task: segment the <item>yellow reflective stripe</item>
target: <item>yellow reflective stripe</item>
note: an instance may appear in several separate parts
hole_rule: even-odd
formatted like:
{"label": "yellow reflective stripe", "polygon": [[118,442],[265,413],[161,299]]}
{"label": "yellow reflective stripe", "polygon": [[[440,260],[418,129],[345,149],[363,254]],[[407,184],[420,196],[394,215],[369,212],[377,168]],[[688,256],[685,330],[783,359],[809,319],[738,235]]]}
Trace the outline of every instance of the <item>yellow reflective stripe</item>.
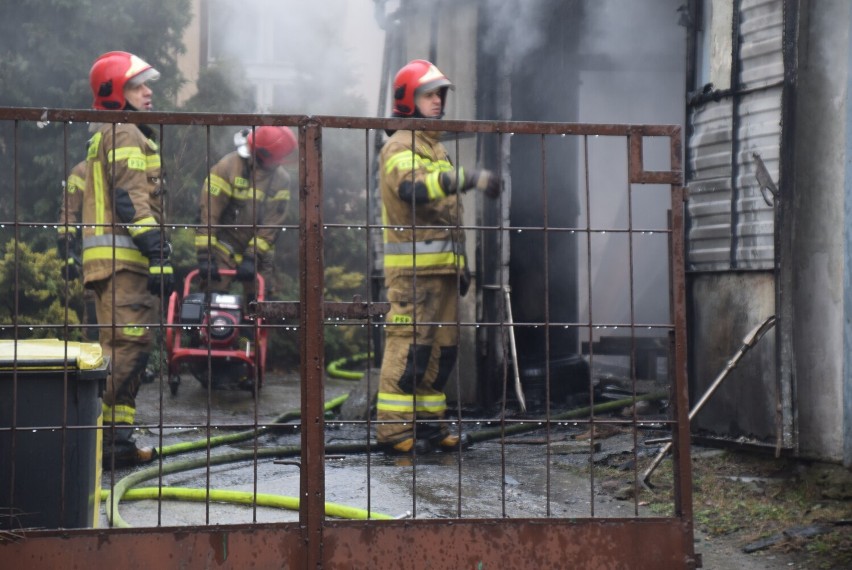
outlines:
{"label": "yellow reflective stripe", "polygon": [[74,174],[68,176],[66,191],[70,194],[75,193],[78,189],[83,190],[85,186],[85,180],[79,176]]}
{"label": "yellow reflective stripe", "polygon": [[208,189],[208,193],[213,196],[217,196],[221,193],[223,193],[227,196],[232,196],[232,189],[230,184],[223,178],[217,175],[211,173],[209,178]]}
{"label": "yellow reflective stripe", "polygon": [[173,274],[174,272],[172,265],[164,266],[154,265],[149,267],[149,273],[153,275]]}
{"label": "yellow reflective stripe", "polygon": [[128,233],[133,237],[137,237],[144,233],[158,228],[158,223],[153,216],[149,216],[136,221],[133,225],[127,227]]}
{"label": "yellow reflective stripe", "polygon": [[87,167],[89,171],[88,175],[92,175],[92,183],[94,192],[95,208],[95,225],[94,229],[95,235],[102,235],[104,231],[105,202],[104,201],[104,179],[103,166],[97,158],[102,136],[102,132],[97,132],[91,137],[87,150]]}
{"label": "yellow reflective stripe", "polygon": [[122,405],[110,406],[105,403],[102,405],[103,415],[103,421],[105,424],[120,423],[133,424],[135,417],[135,408],[130,406]]}
{"label": "yellow reflective stripe", "polygon": [[248,243],[248,247],[254,247],[260,252],[265,253],[271,251],[272,247],[267,241],[258,237],[256,237],[251,239]]}
{"label": "yellow reflective stripe", "polygon": [[144,256],[141,252],[135,249],[123,248],[113,248],[105,246],[88,248],[83,251],[83,262],[99,260],[111,260],[114,258],[118,260],[136,263],[148,267],[148,258]]}
{"label": "yellow reflective stripe", "polygon": [[386,173],[390,173],[393,169],[398,169],[402,171],[420,168],[424,168],[430,172],[438,171],[443,172],[453,170],[452,164],[446,160],[441,160],[433,161],[410,150],[405,150],[390,156],[385,163],[385,169]]}
{"label": "yellow reflective stripe", "polygon": [[271,201],[289,201],[291,196],[290,189],[284,189],[280,190],[267,200]]}
{"label": "yellow reflective stripe", "polygon": [[384,254],[384,263],[385,267],[409,268],[411,267],[424,268],[444,266],[455,266],[464,267],[464,262],[463,257],[451,252],[445,253],[419,253],[413,256],[408,254]]}
{"label": "yellow reflective stripe", "polygon": [[91,160],[96,157],[99,149],[100,143],[102,136],[102,132],[96,132],[92,137],[89,142],[87,150],[87,160]]}
{"label": "yellow reflective stripe", "polygon": [[216,236],[210,235],[208,236],[195,236],[195,244],[196,248],[204,249],[210,246],[218,246],[218,240]]}
{"label": "yellow reflective stripe", "polygon": [[435,412],[441,412],[446,410],[446,396],[443,394],[437,394],[433,395],[416,395],[416,411]]}
{"label": "yellow reflective stripe", "polygon": [[410,171],[419,168],[424,164],[420,156],[409,150],[405,150],[390,156],[385,163],[385,172],[389,174],[395,169],[398,169],[404,171]]}
{"label": "yellow reflective stripe", "polygon": [[[108,163],[123,161],[127,162],[127,168],[132,170],[145,171],[148,167],[148,157],[139,147],[121,147],[111,150],[108,154]],[[159,166],[159,157],[156,158],[157,166]]]}
{"label": "yellow reflective stripe", "polygon": [[433,172],[425,177],[425,183],[430,200],[435,200],[443,198],[447,196],[440,184],[440,172]]}
{"label": "yellow reflective stripe", "polygon": [[407,315],[394,315],[391,322],[397,324],[409,324],[413,322],[412,316]]}
{"label": "yellow reflective stripe", "polygon": [[261,201],[265,199],[265,193],[257,188],[234,188],[233,197],[238,200],[248,201],[253,199],[257,201]]}
{"label": "yellow reflective stripe", "polygon": [[95,226],[94,230],[96,235],[100,235],[104,234],[105,213],[105,190],[103,167],[99,161],[94,161],[92,165],[93,188],[95,197]]}
{"label": "yellow reflective stripe", "polygon": [[57,233],[61,235],[71,234],[76,236],[78,228],[77,226],[66,226],[62,225],[57,227]]}
{"label": "yellow reflective stripe", "polygon": [[127,336],[136,337],[142,337],[145,333],[145,327],[131,325],[127,325],[122,328],[122,332]]}
{"label": "yellow reflective stripe", "polygon": [[377,399],[377,410],[395,412],[414,412],[414,398],[410,395],[385,393],[379,391]]}
{"label": "yellow reflective stripe", "polygon": [[389,217],[384,203],[381,204],[381,208],[382,226],[383,224],[382,232],[383,242],[388,244],[388,237],[391,230],[387,227],[390,225],[389,221]]}
{"label": "yellow reflective stripe", "polygon": [[[159,169],[161,166],[161,159],[159,154],[147,154],[137,147],[122,147],[110,151],[108,158],[108,162],[126,161],[128,168],[135,170],[144,170]],[[151,141],[148,141],[153,150],[157,150],[157,144],[151,145]]]}
{"label": "yellow reflective stripe", "polygon": [[377,399],[377,410],[393,412],[407,412],[420,411],[436,413],[434,412],[441,412],[446,410],[446,397],[444,394],[430,395],[420,395],[416,396],[416,408],[415,406],[415,395],[397,394],[379,392]]}

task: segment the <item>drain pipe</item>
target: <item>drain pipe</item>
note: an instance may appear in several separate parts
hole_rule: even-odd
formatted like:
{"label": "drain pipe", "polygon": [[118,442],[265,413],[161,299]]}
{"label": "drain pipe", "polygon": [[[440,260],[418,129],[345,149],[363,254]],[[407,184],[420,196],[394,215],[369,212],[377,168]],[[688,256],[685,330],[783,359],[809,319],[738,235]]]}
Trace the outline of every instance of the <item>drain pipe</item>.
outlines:
{"label": "drain pipe", "polygon": [[[700,399],[690,411],[687,419],[691,422],[729,374],[737,365],[742,356],[756,345],[759,341],[776,323],[775,315],[769,317],[762,323],[750,331],[745,337],[741,346]],[[672,447],[672,442],[668,441],[663,447],[643,474],[641,481],[648,488],[651,475]]]}

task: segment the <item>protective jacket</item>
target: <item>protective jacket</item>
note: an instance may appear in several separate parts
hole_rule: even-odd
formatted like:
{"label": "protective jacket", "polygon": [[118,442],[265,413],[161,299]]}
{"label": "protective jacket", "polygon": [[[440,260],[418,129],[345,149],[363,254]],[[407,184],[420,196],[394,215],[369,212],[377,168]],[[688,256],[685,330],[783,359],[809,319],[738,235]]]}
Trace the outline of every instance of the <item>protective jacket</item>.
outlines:
{"label": "protective jacket", "polygon": [[438,275],[455,274],[466,265],[464,254],[464,232],[459,228],[462,218],[462,206],[455,189],[460,186],[458,179],[464,176],[463,170],[454,168],[443,145],[438,140],[439,133],[401,130],[394,133],[384,145],[380,155],[380,167],[383,173],[381,189],[383,224],[390,227],[384,229],[384,268],[386,280],[397,275]]}
{"label": "protective jacket", "polygon": [[83,271],[85,285],[109,277],[115,272],[126,270],[148,275],[149,257],[159,257],[164,244],[161,231],[162,209],[161,163],[158,144],[154,141],[154,134],[148,126],[129,124],[105,124],[99,126],[89,142],[87,154],[87,170],[83,207]]}
{"label": "protective jacket", "polygon": [[64,194],[61,201],[57,231],[59,236],[70,235],[79,237],[79,226],[82,221],[82,209],[86,178],[86,163],[84,159],[73,167],[65,182]]}
{"label": "protective jacket", "polygon": [[271,170],[251,167],[249,159],[241,158],[236,151],[222,158],[210,171],[209,178],[205,179],[200,198],[200,226],[196,231],[196,248],[198,252],[210,249],[210,253],[228,254],[238,264],[245,255],[257,258],[271,258],[275,240],[286,217],[290,196],[290,177],[282,166]]}

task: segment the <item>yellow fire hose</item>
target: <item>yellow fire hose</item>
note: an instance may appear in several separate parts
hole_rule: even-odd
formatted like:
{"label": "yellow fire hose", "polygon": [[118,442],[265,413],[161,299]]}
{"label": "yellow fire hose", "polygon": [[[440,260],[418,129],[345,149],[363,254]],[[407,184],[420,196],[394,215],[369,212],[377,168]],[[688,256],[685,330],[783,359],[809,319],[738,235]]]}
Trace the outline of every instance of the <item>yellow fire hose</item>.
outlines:
{"label": "yellow fire hose", "polygon": [[[105,503],[106,517],[115,527],[126,528],[131,526],[120,515],[118,505],[122,499],[170,499],[196,501],[220,501],[295,509],[299,508],[298,498],[238,491],[209,490],[165,487],[132,488],[140,483],[166,475],[216,465],[267,458],[276,458],[301,455],[301,449],[298,445],[241,451],[215,456],[157,464],[133,473],[119,480],[113,489],[102,491],[101,498]],[[280,424],[300,417],[299,412],[287,412],[274,420],[272,424],[255,429],[196,441],[176,444],[162,448],[160,455],[164,457],[223,445],[253,438],[273,428],[274,424]],[[610,411],[631,405],[638,401],[661,399],[668,396],[664,393],[654,393],[578,409],[552,416],[551,421],[578,419],[586,416],[593,411],[597,413]],[[542,429],[548,422],[530,421],[481,430],[471,433],[471,442],[483,441]],[[361,509],[326,502],[326,515],[362,520],[367,519],[394,519],[389,515],[365,511]],[[373,446],[369,443],[339,444],[326,446],[326,452],[341,454],[366,452]],[[329,411],[341,405],[349,396],[345,395],[327,401],[324,406],[325,411]]]}
{"label": "yellow fire hose", "polygon": [[[299,510],[299,498],[295,497],[245,491],[222,490],[210,489],[208,494],[207,489],[169,487],[144,487],[131,489],[124,493],[122,500],[169,500],[199,502],[205,502],[209,501],[234,504],[253,505],[290,510]],[[371,512],[364,509],[329,502],[325,502],[325,514],[331,517],[355,520],[390,520],[396,518],[386,514]],[[109,490],[101,490],[101,501],[109,500]]]}

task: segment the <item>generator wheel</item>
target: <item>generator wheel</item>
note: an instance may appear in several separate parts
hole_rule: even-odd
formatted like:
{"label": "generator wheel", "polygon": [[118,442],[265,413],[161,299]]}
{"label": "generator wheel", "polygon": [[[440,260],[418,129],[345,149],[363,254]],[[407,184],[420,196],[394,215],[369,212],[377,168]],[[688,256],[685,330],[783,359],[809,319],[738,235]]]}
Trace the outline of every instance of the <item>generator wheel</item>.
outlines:
{"label": "generator wheel", "polygon": [[179,375],[170,375],[168,381],[170,392],[172,396],[177,396],[181,380]]}

